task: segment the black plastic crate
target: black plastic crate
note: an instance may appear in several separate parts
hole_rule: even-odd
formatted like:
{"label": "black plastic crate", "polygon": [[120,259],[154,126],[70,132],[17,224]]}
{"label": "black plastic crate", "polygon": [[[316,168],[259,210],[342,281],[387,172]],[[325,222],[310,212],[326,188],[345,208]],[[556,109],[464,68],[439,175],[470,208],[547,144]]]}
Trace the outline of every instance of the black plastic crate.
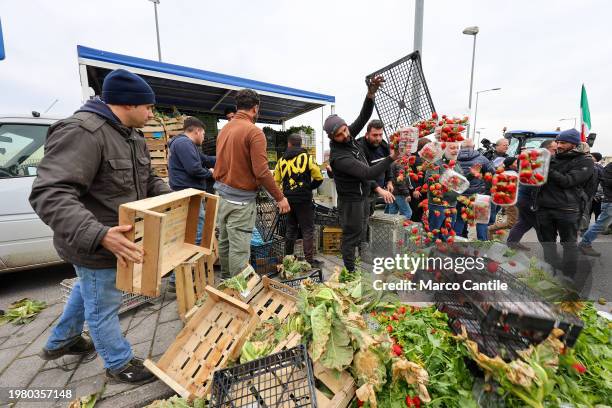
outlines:
{"label": "black plastic crate", "polygon": [[210,408],[237,408],[242,407],[265,408],[300,408],[317,407],[315,389],[315,385],[312,365],[305,346],[301,345],[243,364],[217,371],[214,373],[211,391]]}
{"label": "black plastic crate", "polygon": [[410,125],[420,120],[428,119],[435,110],[422,69],[420,53],[416,51],[385,67],[380,69],[366,77],[366,84],[370,82],[372,78],[381,74],[385,80],[375,96],[375,105],[378,116],[384,124],[384,130],[387,138],[401,127]]}
{"label": "black plastic crate", "polygon": [[492,358],[499,356],[506,361],[512,361],[519,357],[518,352],[529,347],[531,343],[529,340],[523,337],[515,330],[511,329],[506,332],[493,331],[487,328],[481,326],[480,321],[462,318],[449,319],[449,325],[456,334],[462,333],[461,326],[465,327],[469,339],[477,343],[480,352]]}
{"label": "black plastic crate", "polygon": [[339,226],[340,224],[339,211],[335,208],[331,208],[314,202],[314,224],[324,226]]}
{"label": "black plastic crate", "polygon": [[302,277],[286,280],[281,281],[281,283],[285,284],[294,288],[299,289],[301,286],[301,284],[304,280],[309,279],[316,283],[323,283],[323,275],[321,269],[313,269],[303,276]]}
{"label": "black plastic crate", "polygon": [[270,240],[275,234],[283,236],[286,234],[287,214],[280,214],[275,200],[265,191],[265,190],[259,189],[256,199],[256,218],[255,225],[265,241]]}
{"label": "black plastic crate", "polygon": [[274,237],[274,238],[257,245],[251,245],[250,263],[258,274],[267,276],[277,274],[277,265],[282,262],[284,255],[284,239],[279,237]]}

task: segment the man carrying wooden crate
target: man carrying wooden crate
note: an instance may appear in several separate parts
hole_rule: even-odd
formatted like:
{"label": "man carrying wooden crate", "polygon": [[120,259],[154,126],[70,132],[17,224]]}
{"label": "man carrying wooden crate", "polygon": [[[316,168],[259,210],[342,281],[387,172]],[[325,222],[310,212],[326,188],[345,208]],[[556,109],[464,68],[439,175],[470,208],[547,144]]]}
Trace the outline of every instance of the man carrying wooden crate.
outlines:
{"label": "man carrying wooden crate", "polygon": [[[120,382],[140,384],[156,379],[143,365],[143,360],[134,357],[130,344],[122,334],[118,314],[122,301],[122,292],[115,288],[117,263],[142,262],[143,250],[123,236],[132,226],[118,226],[118,209],[121,204],[171,192],[170,187],[152,172],[150,156],[144,138],[136,129],[143,127],[146,121],[153,118],[154,92],[142,78],[125,70],[119,69],[107,74],[102,87],[102,99],[91,99],[72,116],[51,125],[45,144],[45,154],[39,166],[30,197],[30,203],[38,215],[54,231],[54,245],[59,255],[67,262],[73,264],[78,277],[61,316],[40,355],[44,360],[53,360],[66,355],[85,355],[97,351],[103,360],[107,377]],[[83,326],[87,320],[92,341],[82,336]]]}
{"label": "man carrying wooden crate", "polygon": [[250,243],[256,216],[256,205],[255,200],[258,187],[263,186],[275,199],[281,213],[287,213],[290,209],[289,203],[277,186],[269,169],[266,151],[266,139],[264,133],[255,124],[259,111],[260,99],[257,93],[249,89],[244,89],[235,94],[237,112],[230,122],[223,127],[218,136],[216,153],[217,160],[214,170],[215,188],[220,197],[218,216],[219,238],[219,255],[222,272],[222,276],[226,278],[238,274],[248,264],[250,256]]}

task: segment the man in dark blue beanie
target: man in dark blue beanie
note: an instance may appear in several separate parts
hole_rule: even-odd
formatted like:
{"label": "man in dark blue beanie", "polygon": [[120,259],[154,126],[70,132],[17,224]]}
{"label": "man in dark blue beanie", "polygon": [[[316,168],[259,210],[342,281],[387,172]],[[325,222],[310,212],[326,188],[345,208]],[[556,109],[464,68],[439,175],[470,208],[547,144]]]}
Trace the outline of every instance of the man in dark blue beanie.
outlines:
{"label": "man in dark blue beanie", "polygon": [[[97,351],[104,362],[107,377],[120,382],[140,384],[155,380],[154,376],[144,367],[141,359],[135,358],[130,344],[123,335],[119,322],[118,311],[122,302],[122,292],[115,288],[117,263],[124,265],[128,262],[142,263],[143,249],[125,237],[124,233],[131,230],[131,225],[118,225],[118,209],[121,204],[171,192],[170,188],[152,172],[150,156],[143,135],[137,130],[153,117],[152,109],[156,98],[151,88],[142,78],[125,70],[115,70],[108,74],[103,83],[102,99],[96,98],[88,101],[73,115],[50,126],[45,145],[45,154],[39,166],[30,197],[30,203],[38,215],[54,231],[54,245],[61,258],[73,265],[78,277],[62,314],[40,355],[44,360],[54,360],[67,355],[85,355]],[[81,334],[86,320],[91,338]]]}
{"label": "man in dark blue beanie", "polygon": [[[584,190],[585,183],[593,176],[593,162],[589,155],[577,147],[581,144],[580,133],[574,129],[562,131],[556,138],[557,145],[556,154],[551,161],[547,181],[541,188],[536,199],[536,214],[538,238],[543,247],[546,262],[563,271],[564,275],[574,281],[577,270],[577,261],[578,249],[576,244],[579,221],[589,199]],[[561,263],[555,247],[558,235],[563,248],[563,256]]]}

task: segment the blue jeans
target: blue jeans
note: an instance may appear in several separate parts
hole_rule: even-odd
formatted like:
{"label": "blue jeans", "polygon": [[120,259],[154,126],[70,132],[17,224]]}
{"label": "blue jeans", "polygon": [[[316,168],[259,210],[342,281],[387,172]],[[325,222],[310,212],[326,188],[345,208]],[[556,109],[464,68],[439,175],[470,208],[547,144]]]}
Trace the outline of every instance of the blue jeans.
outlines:
{"label": "blue jeans", "polygon": [[407,196],[401,196],[397,195],[395,198],[395,202],[391,204],[387,204],[385,208],[384,213],[389,214],[398,214],[398,211],[402,215],[407,219],[410,219],[412,215],[412,210],[409,204],[406,200]]}
{"label": "blue jeans", "polygon": [[[198,218],[198,222],[196,234],[196,239],[195,243],[196,245],[200,245],[202,238],[202,233],[204,222],[204,216],[205,212],[203,203],[201,204]],[[170,281],[171,283],[175,283],[175,274],[173,271],[170,277]]]}
{"label": "blue jeans", "polygon": [[[461,212],[464,206],[462,203],[457,203],[457,215],[456,220],[453,226],[454,232],[459,236],[463,236],[463,232],[465,228],[465,220],[461,216]],[[481,223],[476,223],[477,240],[482,241],[486,241],[488,236],[488,225]],[[465,235],[464,238],[468,238]]]}
{"label": "blue jeans", "polygon": [[[429,216],[428,218],[430,231],[441,228],[444,224],[446,217],[445,212],[447,209],[451,209],[454,207],[448,207],[432,204],[430,204],[428,208],[429,208]],[[456,214],[451,214],[451,227],[455,222]],[[445,240],[446,238],[441,233],[435,238],[439,238]],[[440,212],[440,216],[436,216],[434,212],[437,211],[436,210]]]}
{"label": "blue jeans", "polygon": [[601,203],[601,212],[597,218],[594,224],[591,225],[583,236],[580,245],[585,246],[590,246],[592,242],[596,239],[598,234],[604,231],[612,220],[612,203],[608,202]]}
{"label": "blue jeans", "polygon": [[116,269],[90,269],[82,266],[74,265],[78,277],[72,290],[59,321],[52,331],[51,335],[47,341],[45,348],[49,350],[53,350],[69,345],[82,333],[84,321],[87,321],[92,339],[96,350],[103,360],[105,369],[118,370],[124,367],[134,356],[130,344],[123,336],[119,321],[118,311],[122,302],[122,292],[115,288],[116,278]]}

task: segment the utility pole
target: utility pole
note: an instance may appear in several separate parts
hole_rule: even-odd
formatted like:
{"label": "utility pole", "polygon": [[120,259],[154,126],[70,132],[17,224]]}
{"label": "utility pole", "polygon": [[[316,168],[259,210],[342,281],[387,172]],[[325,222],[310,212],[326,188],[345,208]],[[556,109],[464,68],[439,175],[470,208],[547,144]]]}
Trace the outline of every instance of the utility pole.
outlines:
{"label": "utility pole", "polygon": [[414,51],[418,51],[422,54],[423,25],[424,11],[424,0],[415,0],[415,10],[414,39],[414,43],[413,47]]}
{"label": "utility pole", "polygon": [[160,2],[160,0],[150,0],[154,5],[155,19],[156,29],[157,41],[158,55],[158,59],[161,63],[162,59],[161,53],[160,38],[159,30],[158,17],[157,6]]}

